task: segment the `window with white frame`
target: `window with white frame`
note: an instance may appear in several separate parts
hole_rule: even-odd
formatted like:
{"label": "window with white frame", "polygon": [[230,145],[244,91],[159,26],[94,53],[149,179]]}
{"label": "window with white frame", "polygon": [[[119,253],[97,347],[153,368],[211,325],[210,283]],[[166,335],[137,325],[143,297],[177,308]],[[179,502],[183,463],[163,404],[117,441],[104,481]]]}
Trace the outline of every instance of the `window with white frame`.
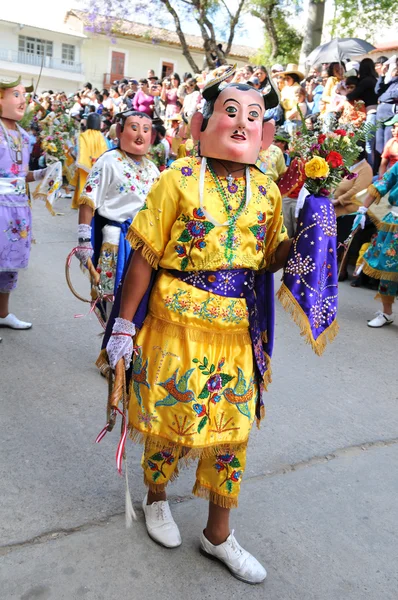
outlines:
{"label": "window with white frame", "polygon": [[25,53],[28,55],[42,56],[43,54],[47,57],[53,57],[53,42],[51,41],[25,36],[19,35],[18,46],[19,52]]}
{"label": "window with white frame", "polygon": [[62,64],[71,65],[71,66],[74,64],[75,60],[75,46],[70,44],[64,44],[63,42],[62,47]]}

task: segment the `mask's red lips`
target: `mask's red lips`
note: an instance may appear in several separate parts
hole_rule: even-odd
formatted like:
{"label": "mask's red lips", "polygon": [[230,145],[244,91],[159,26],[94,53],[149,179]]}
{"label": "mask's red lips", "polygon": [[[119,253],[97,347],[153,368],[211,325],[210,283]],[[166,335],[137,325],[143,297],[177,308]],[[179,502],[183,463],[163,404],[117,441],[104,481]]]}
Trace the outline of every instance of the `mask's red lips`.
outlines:
{"label": "mask's red lips", "polygon": [[139,138],[135,140],[135,144],[140,145],[144,144],[143,143],[143,140],[140,138]]}
{"label": "mask's red lips", "polygon": [[233,139],[246,141],[246,136],[242,134],[234,134],[230,137]]}

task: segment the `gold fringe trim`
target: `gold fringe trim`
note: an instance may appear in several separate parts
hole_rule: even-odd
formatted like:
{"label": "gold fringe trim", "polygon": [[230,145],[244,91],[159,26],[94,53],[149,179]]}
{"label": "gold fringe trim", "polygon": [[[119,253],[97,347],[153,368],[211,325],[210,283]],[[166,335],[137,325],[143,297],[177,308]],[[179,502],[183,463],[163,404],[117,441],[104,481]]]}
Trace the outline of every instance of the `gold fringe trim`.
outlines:
{"label": "gold fringe trim", "polygon": [[238,507],[238,498],[223,495],[216,492],[212,489],[197,481],[196,480],[192,493],[196,496],[205,499],[214,504],[223,508],[229,509]]}
{"label": "gold fringe trim", "polygon": [[157,269],[158,267],[161,256],[157,254],[141,236],[130,226],[130,227],[126,236],[126,240],[131,244],[132,249],[137,250],[141,248],[142,255],[152,268]]}
{"label": "gold fringe trim", "polygon": [[395,297],[390,295],[385,295],[381,294],[378,292],[375,297],[374,299],[377,300],[393,303],[395,302]]}
{"label": "gold fringe trim", "polygon": [[374,198],[374,202],[375,204],[379,204],[380,201],[382,196],[375,186],[372,183],[368,188],[367,190],[370,195]]}
{"label": "gold fringe trim", "polygon": [[252,344],[249,332],[245,329],[233,333],[223,332],[200,328],[190,327],[167,321],[154,316],[152,314],[148,314],[145,320],[145,326],[153,330],[171,337],[183,340],[187,340],[201,343],[220,344],[225,342],[229,344],[250,345]]}
{"label": "gold fringe trim", "polygon": [[222,443],[218,442],[201,447],[196,446],[192,447],[185,444],[180,444],[163,437],[138,430],[133,426],[129,424],[129,436],[133,443],[137,443],[145,446],[145,454],[148,455],[148,448],[151,453],[156,451],[167,450],[173,453],[178,453],[179,461],[186,465],[201,458],[213,458],[220,454],[231,453],[235,454],[246,450],[248,441],[233,443],[228,442]]}
{"label": "gold fringe trim", "polygon": [[310,327],[307,316],[290,291],[283,283],[277,293],[277,296],[283,307],[292,317],[295,323],[297,324],[301,331],[301,336],[305,338],[306,343],[310,344],[317,355],[322,356],[328,342],[331,343],[335,338],[338,332],[339,328],[338,324],[336,320],[315,340]]}
{"label": "gold fringe trim", "polygon": [[397,282],[398,284],[398,272],[388,272],[379,270],[369,266],[364,258],[364,263],[363,272],[367,275],[376,279],[384,280],[388,281]]}
{"label": "gold fringe trim", "polygon": [[382,231],[387,233],[394,232],[398,232],[398,223],[386,223],[378,218],[374,213],[370,212],[367,213],[370,219],[379,231]]}
{"label": "gold fringe trim", "polygon": [[168,484],[173,482],[174,481],[178,478],[179,474],[178,468],[176,466],[176,468],[170,477],[166,482],[157,484],[146,477],[145,472],[144,475],[144,485],[149,488],[149,490],[155,493],[159,493],[164,492]]}
{"label": "gold fringe trim", "polygon": [[268,336],[267,331],[263,331],[261,334],[262,341],[265,343],[269,342],[268,341]]}
{"label": "gold fringe trim", "polygon": [[94,202],[89,196],[82,194],[77,200],[77,207],[78,207],[82,205],[86,205],[91,207],[94,212],[96,209],[95,203]]}
{"label": "gold fringe trim", "polygon": [[261,423],[265,418],[266,414],[266,409],[264,405],[260,407],[260,419],[257,419],[256,417],[256,423],[257,429],[260,429]]}
{"label": "gold fringe trim", "polygon": [[32,193],[34,200],[41,200],[45,201],[45,205],[47,209],[51,214],[52,216],[56,216],[56,214],[51,204],[48,200],[47,198],[47,194],[40,192],[41,191],[37,192],[36,190]]}

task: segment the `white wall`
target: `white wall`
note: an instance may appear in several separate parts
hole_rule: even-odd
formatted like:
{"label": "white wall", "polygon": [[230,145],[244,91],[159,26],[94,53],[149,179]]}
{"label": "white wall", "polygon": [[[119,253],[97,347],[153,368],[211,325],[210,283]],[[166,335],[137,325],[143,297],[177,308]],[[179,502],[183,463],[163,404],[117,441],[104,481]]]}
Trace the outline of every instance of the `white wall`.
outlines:
{"label": "white wall", "polygon": [[[125,76],[138,79],[146,76],[149,69],[153,69],[160,78],[162,62],[174,62],[174,70],[182,77],[184,72],[192,72],[190,65],[183,55],[179,47],[167,47],[156,44],[118,38],[115,43],[105,36],[96,36],[90,39],[85,40],[82,49],[82,59],[85,77],[89,81],[95,86],[99,88],[103,87],[104,73],[110,73],[112,51],[125,53]],[[192,52],[193,58],[201,71],[204,55],[198,52]],[[238,66],[243,66],[246,61],[238,61]]]}

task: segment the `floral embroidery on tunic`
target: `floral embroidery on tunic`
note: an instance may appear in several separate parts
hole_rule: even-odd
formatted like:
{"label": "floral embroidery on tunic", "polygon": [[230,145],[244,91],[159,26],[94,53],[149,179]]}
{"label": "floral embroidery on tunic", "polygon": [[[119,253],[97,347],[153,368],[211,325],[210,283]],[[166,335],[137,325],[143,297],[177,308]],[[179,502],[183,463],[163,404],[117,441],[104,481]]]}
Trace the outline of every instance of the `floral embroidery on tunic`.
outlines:
{"label": "floral embroidery on tunic", "polygon": [[193,249],[196,248],[201,251],[206,247],[205,237],[215,226],[207,220],[201,209],[194,209],[192,218],[184,214],[183,214],[177,219],[185,223],[185,227],[177,241],[182,243],[175,246],[175,250],[181,259],[181,270],[185,271],[190,261],[192,262],[191,255]]}
{"label": "floral embroidery on tunic", "polygon": [[267,228],[266,227],[266,212],[257,211],[257,216],[258,224],[253,226],[249,227],[249,229],[257,239],[256,250],[259,253],[263,248],[265,240]]}
{"label": "floral embroidery on tunic", "polygon": [[218,455],[216,458],[217,461],[214,466],[218,473],[222,473],[225,475],[225,479],[219,484],[219,488],[225,485],[226,489],[229,494],[233,492],[234,485],[232,484],[239,482],[242,476],[243,471],[238,469],[242,466],[239,460],[234,454],[226,454],[222,455]]}

